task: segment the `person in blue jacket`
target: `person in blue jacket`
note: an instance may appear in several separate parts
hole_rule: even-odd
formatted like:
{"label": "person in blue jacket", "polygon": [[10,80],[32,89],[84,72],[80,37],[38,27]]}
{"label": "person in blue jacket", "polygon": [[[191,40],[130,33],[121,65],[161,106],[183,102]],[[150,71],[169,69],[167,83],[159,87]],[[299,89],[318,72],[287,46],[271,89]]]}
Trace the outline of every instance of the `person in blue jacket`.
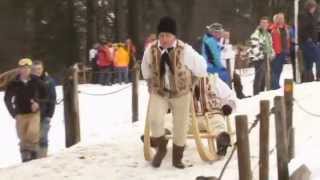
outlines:
{"label": "person in blue jacket", "polygon": [[227,71],[224,67],[221,62],[221,52],[223,48],[223,47],[220,42],[220,40],[224,31],[223,26],[219,23],[214,23],[206,27],[207,31],[203,37],[202,42],[202,54],[205,59],[206,59],[207,63],[207,69],[208,73],[212,73],[213,74],[217,73],[221,79],[227,83],[229,83],[230,79],[229,73]]}

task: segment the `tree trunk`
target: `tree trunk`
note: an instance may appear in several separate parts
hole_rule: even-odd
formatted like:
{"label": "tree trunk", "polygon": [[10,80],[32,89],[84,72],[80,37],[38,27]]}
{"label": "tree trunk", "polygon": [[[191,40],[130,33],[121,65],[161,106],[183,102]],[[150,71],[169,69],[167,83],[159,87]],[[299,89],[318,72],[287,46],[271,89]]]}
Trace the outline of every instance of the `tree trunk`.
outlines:
{"label": "tree trunk", "polygon": [[[126,26],[127,18],[126,20],[127,15],[126,17],[127,12],[126,7],[126,1],[122,0],[116,0],[115,3],[115,41],[119,42],[123,42],[125,40],[127,33],[126,28],[127,30]],[[134,2],[131,0],[131,1],[129,0],[129,2],[137,3],[136,2],[135,0]]]}
{"label": "tree trunk", "polygon": [[25,3],[25,14],[24,31],[25,35],[23,41],[23,53],[22,51],[23,56],[31,58],[33,53],[32,52],[34,46],[35,34],[35,11],[34,4],[31,2],[29,1]]}
{"label": "tree trunk", "polygon": [[269,6],[273,5],[271,4],[271,0],[262,0],[256,1],[258,0],[252,0],[253,8],[253,12],[255,12],[255,16],[257,20],[258,19],[264,16],[272,16],[272,8]]}
{"label": "tree trunk", "polygon": [[97,1],[95,0],[87,0],[87,22],[88,20],[87,27],[87,52],[91,47],[92,49],[93,44],[98,42],[98,36],[97,38],[98,33],[97,28]]}
{"label": "tree trunk", "polygon": [[183,40],[190,43],[194,39],[193,35],[194,36],[191,31],[192,30],[191,28],[193,25],[194,18],[190,18],[190,17],[194,17],[194,14],[195,0],[181,0],[180,3],[182,8],[181,19],[183,20],[182,25],[183,30],[182,32],[182,36]]}
{"label": "tree trunk", "polygon": [[84,0],[73,0],[74,11],[73,18],[74,22],[73,23],[75,29],[76,35],[76,41],[77,57],[76,61],[79,62],[86,63],[88,58],[87,57],[87,20],[86,1]]}
{"label": "tree trunk", "polygon": [[144,26],[142,14],[143,10],[143,2],[142,0],[138,0],[132,1],[133,0],[128,0],[128,22],[129,36],[132,40],[135,45],[136,45],[138,51],[137,53],[139,58],[142,53],[143,49],[144,36],[143,32]]}
{"label": "tree trunk", "polygon": [[114,10],[114,4],[119,1],[117,0],[99,0],[97,4],[98,4],[97,9],[97,29],[98,39],[99,41],[106,40],[110,40],[110,41],[114,40],[115,32],[113,28],[114,28],[115,15]]}

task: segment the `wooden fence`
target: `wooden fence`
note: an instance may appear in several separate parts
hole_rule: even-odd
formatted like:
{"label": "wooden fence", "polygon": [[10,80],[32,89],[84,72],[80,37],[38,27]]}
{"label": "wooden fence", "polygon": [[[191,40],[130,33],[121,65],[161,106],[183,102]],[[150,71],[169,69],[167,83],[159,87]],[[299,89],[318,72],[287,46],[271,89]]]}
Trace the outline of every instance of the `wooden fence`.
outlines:
{"label": "wooden fence", "polygon": [[[79,113],[80,111],[79,106],[79,102],[78,93],[79,95],[78,84],[81,83],[87,83],[87,78],[89,73],[89,78],[91,73],[86,71],[91,70],[82,65],[75,64],[75,65],[69,68],[65,75],[63,82],[63,94],[64,108],[65,130],[66,134],[65,139],[66,147],[69,147],[80,142],[81,138],[80,121],[80,117]],[[140,70],[137,64],[132,70],[132,122],[138,121],[139,112],[138,91],[138,84],[140,77]],[[109,94],[104,94],[104,96],[109,95]],[[111,95],[115,93],[110,93]]]}
{"label": "wooden fence", "polygon": [[[294,132],[292,116],[293,110],[293,80],[285,80],[284,92],[284,96],[278,96],[274,97],[274,104],[270,111],[270,102],[267,100],[260,101],[260,112],[258,116],[260,123],[260,128],[259,171],[259,180],[270,180],[269,171],[269,153],[270,149],[269,143],[270,137],[269,133],[270,125],[270,115],[274,114],[276,138],[276,143],[278,174],[278,180],[289,180],[288,162],[294,157]],[[238,156],[239,178],[241,180],[252,180],[252,173],[250,161],[249,135],[248,130],[248,123],[246,115],[236,116],[236,124],[237,140]]]}

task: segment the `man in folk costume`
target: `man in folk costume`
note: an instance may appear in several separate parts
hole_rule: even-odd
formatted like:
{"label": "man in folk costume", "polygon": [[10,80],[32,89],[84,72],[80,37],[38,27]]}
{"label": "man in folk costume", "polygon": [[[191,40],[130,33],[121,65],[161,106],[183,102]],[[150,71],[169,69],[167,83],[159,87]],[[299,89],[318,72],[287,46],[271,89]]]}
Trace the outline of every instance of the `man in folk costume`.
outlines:
{"label": "man in folk costume", "polygon": [[207,75],[207,68],[206,63],[202,56],[199,54],[189,45],[176,38],[176,24],[175,20],[169,17],[162,17],[157,28],[158,34],[158,40],[153,42],[146,48],[142,62],[142,72],[143,76],[148,82],[150,96],[149,105],[149,109],[147,121],[150,121],[151,127],[151,133],[152,137],[155,141],[157,151],[152,161],[152,167],[160,167],[161,163],[167,152],[168,139],[165,138],[164,118],[169,108],[172,110],[173,116],[173,155],[172,160],[173,166],[181,169],[186,167],[182,160],[186,141],[192,96],[193,77],[203,77]]}

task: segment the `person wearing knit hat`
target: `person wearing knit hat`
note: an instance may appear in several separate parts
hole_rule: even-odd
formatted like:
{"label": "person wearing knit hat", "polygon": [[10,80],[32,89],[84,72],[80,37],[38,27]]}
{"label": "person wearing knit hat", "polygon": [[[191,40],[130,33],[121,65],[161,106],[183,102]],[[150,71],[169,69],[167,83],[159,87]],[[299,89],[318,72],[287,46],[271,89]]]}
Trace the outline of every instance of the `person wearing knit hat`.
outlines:
{"label": "person wearing knit hat", "polygon": [[222,64],[221,55],[223,47],[220,43],[224,30],[222,24],[216,22],[210,25],[206,26],[206,31],[207,31],[204,35],[202,41],[202,54],[207,61],[208,69],[207,68],[208,73],[214,74],[217,73],[222,80],[227,83],[231,82],[230,81],[230,76],[226,69]]}
{"label": "person wearing knit hat", "polygon": [[19,70],[18,68],[18,74],[15,79],[8,84],[6,89],[4,98],[6,107],[13,118],[16,119],[16,125],[17,135],[20,140],[20,150],[21,154],[22,162],[26,162],[38,158],[38,149],[40,134],[40,120],[39,103],[47,100],[47,89],[45,83],[43,82],[37,77],[31,74],[32,59],[25,58],[18,61]]}
{"label": "person wearing knit hat", "polygon": [[167,33],[170,33],[176,36],[177,34],[177,28],[176,21],[172,18],[168,16],[161,18],[157,28],[157,32],[158,36],[161,32]]}
{"label": "person wearing knit hat", "polygon": [[218,32],[221,33],[224,31],[223,26],[222,24],[218,23],[213,23],[213,24],[206,26],[207,31],[210,33]]}
{"label": "person wearing knit hat", "polygon": [[203,77],[207,75],[206,69],[207,69],[206,63],[203,57],[199,54],[189,45],[176,38],[177,32],[177,26],[175,20],[170,17],[163,17],[160,20],[157,30],[158,39],[150,44],[145,50],[142,62],[141,68],[144,79],[147,79],[150,94],[148,111],[147,115],[147,119],[150,123],[152,138],[157,151],[152,161],[152,166],[156,168],[160,167],[161,163],[167,152],[167,148],[168,140],[165,136],[164,119],[169,107],[173,113],[173,150],[172,163],[175,168],[185,168],[185,165],[182,161],[186,141],[190,112],[190,106],[192,99],[192,94],[191,90],[193,86],[193,77]]}

